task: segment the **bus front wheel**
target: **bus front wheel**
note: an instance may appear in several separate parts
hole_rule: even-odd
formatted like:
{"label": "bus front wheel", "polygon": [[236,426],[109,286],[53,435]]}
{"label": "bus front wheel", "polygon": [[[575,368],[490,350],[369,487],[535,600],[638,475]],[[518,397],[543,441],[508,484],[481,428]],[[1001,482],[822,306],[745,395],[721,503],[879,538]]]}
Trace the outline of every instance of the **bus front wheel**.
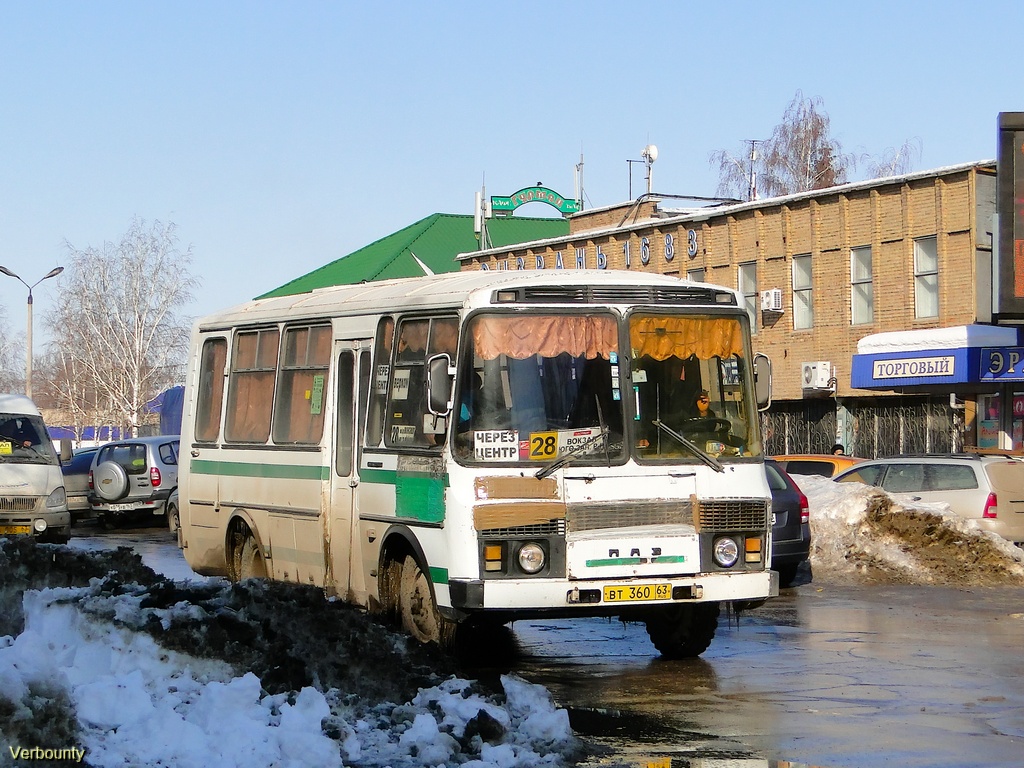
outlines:
{"label": "bus front wheel", "polygon": [[646,621],[646,629],[657,650],[665,657],[671,659],[696,658],[708,648],[716,633],[720,607],[718,602],[709,602],[675,606],[661,610],[649,616]]}
{"label": "bus front wheel", "polygon": [[413,555],[407,555],[402,563],[399,593],[399,615],[403,629],[421,643],[435,643],[444,648],[450,648],[454,639],[455,624],[439,615],[432,593],[429,579]]}

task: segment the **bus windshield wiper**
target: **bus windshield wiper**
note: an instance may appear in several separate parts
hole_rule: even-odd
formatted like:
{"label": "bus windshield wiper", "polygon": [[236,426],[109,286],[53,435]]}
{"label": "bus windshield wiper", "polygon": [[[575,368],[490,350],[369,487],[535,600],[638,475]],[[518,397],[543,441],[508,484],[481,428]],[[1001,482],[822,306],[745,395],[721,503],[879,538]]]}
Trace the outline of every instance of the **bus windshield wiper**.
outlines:
{"label": "bus windshield wiper", "polygon": [[672,437],[698,457],[703,462],[717,472],[724,472],[724,466],[714,457],[702,450],[699,446],[666,425],[659,419],[655,419],[652,423],[660,430]]}
{"label": "bus windshield wiper", "polygon": [[582,453],[598,440],[606,438],[609,432],[606,426],[596,434],[590,437],[573,449],[561,457],[554,460],[549,464],[538,470],[535,474],[535,478],[542,479],[569,463]]}

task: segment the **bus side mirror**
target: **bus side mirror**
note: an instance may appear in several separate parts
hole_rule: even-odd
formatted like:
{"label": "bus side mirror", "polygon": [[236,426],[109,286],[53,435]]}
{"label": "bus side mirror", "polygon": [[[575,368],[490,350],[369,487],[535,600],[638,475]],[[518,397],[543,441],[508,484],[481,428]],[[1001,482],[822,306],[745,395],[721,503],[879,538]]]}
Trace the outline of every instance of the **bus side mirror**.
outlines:
{"label": "bus side mirror", "polygon": [[427,365],[428,410],[431,414],[444,416],[449,413],[453,386],[452,363],[449,355],[442,353],[428,358]]}
{"label": "bus side mirror", "polygon": [[69,438],[61,438],[60,443],[60,460],[62,464],[66,464],[72,457],[73,453],[72,440]]}
{"label": "bus side mirror", "polygon": [[753,360],[754,388],[758,409],[763,412],[771,406],[772,376],[770,359],[762,353],[755,353]]}

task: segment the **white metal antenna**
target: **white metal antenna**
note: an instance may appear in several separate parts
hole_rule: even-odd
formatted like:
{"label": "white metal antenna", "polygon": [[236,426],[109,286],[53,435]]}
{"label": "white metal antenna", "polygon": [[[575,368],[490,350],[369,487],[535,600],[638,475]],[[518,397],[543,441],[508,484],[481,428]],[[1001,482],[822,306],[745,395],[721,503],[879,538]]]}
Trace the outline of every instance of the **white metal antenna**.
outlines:
{"label": "white metal antenna", "polygon": [[646,169],[647,190],[648,194],[652,193],[653,182],[652,179],[652,166],[658,156],[658,150],[656,145],[648,144],[643,150],[641,155],[645,163]]}
{"label": "white metal antenna", "polygon": [[583,183],[584,173],[584,158],[582,150],[581,151],[579,163],[575,167],[575,196],[580,210],[583,211],[583,203],[584,187]]}

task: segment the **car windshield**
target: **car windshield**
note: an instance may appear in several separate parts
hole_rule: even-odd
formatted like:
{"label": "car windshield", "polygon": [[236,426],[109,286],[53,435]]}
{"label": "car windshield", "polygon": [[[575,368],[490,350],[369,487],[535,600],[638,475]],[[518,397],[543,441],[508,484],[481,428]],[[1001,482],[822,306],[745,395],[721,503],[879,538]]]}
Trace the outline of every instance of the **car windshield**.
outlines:
{"label": "car windshield", "polygon": [[453,452],[457,459],[474,462],[549,464],[567,458],[575,464],[601,464],[624,460],[630,451],[638,461],[712,462],[728,457],[756,457],[762,454],[741,316],[721,316],[634,313],[625,322],[610,312],[591,314],[549,313],[479,314],[470,321],[464,343],[457,386]]}
{"label": "car windshield", "polygon": [[0,462],[30,464],[59,464],[59,460],[42,419],[34,415],[0,413]]}

